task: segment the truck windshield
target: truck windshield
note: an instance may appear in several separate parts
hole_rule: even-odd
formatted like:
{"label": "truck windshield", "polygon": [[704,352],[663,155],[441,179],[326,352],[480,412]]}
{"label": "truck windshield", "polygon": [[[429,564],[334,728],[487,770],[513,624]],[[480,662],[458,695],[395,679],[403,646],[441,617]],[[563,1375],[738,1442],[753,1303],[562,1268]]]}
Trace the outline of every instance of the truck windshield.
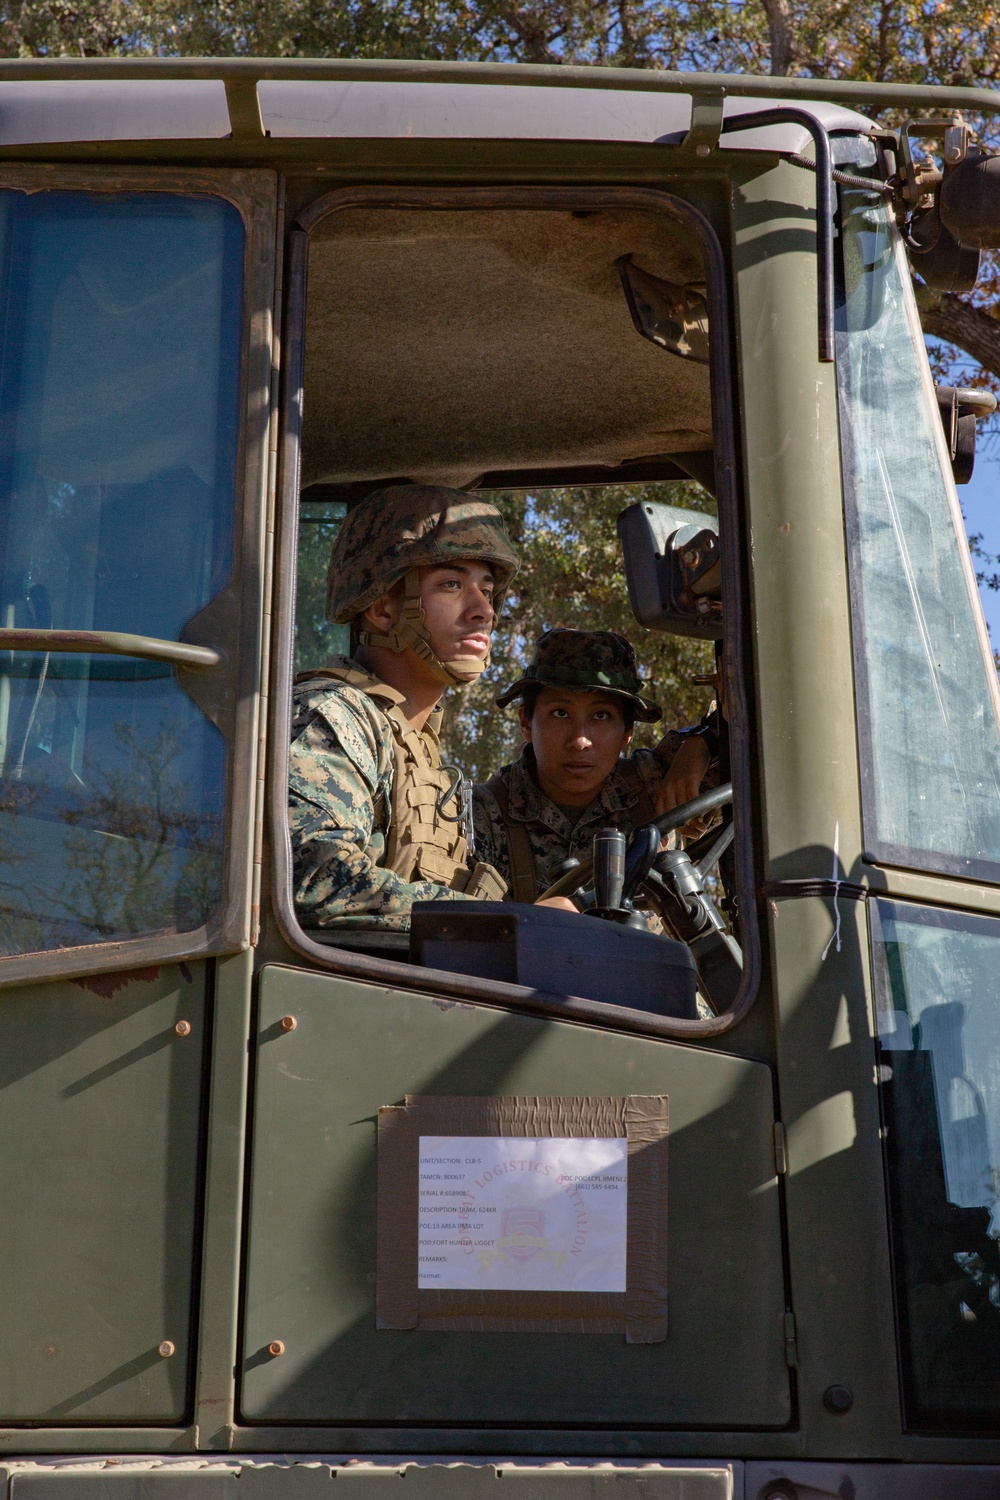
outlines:
{"label": "truck windshield", "polygon": [[[18,629],[122,632],[176,642],[185,624],[219,593],[231,573],[241,355],[243,228],[237,209],[218,198],[162,194],[0,193],[0,558],[0,625]],[[221,893],[226,756],[222,735],[188,698],[168,661],[38,650],[0,653],[0,955],[196,929],[208,921]]]}
{"label": "truck windshield", "polygon": [[864,192],[846,192],[842,207],[842,270],[837,354],[861,745],[866,846],[879,861],[1000,880],[1000,744],[997,678],[976,594],[963,523],[943,443],[928,366],[901,247],[884,206]]}

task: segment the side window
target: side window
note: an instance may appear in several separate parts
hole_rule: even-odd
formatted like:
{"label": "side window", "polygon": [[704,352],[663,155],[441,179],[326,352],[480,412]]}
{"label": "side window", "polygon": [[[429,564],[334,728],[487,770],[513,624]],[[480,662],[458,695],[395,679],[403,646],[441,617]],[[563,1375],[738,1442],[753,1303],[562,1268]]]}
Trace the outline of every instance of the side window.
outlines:
{"label": "side window", "polygon": [[[733,435],[725,343],[724,288],[708,230],[689,224],[684,206],[663,195],[660,213],[585,189],[576,206],[538,191],[516,197],[517,212],[474,202],[459,188],[442,203],[329,194],[301,212],[288,255],[280,566],[285,592],[278,614],[271,801],[276,915],[288,944],[315,965],[372,977],[372,964],[409,962],[472,994],[498,980],[645,1012],[654,1030],[676,1021],[724,1030],[753,999],[757,974],[756,930],[740,931],[736,905],[752,874],[745,766],[730,781],[729,738],[745,743]],[[456,683],[413,724],[401,724],[407,676],[388,655],[404,636],[368,626],[354,661],[315,671],[350,647],[345,626],[324,623],[327,564],[334,539],[333,614],[356,621],[372,583],[421,589],[424,538],[464,563],[471,610],[478,608],[472,533],[505,593],[486,672],[453,672],[436,652],[424,607],[405,616],[420,658],[440,661],[435,682]],[[602,746],[585,764],[555,766],[565,704],[536,726],[520,680],[553,626],[572,711],[596,716],[579,733]],[[620,963],[534,970],[507,950],[512,906],[534,933],[561,934],[590,906],[615,920],[573,925],[574,935],[604,956],[627,944],[649,992],[623,981]],[[674,827],[653,830],[657,792],[676,761],[685,814]],[[616,888],[599,854],[629,846],[628,878]],[[662,832],[688,840],[653,870]],[[511,548],[523,565],[511,579]],[[484,637],[479,624],[459,644]]]}
{"label": "side window", "polygon": [[885,1113],[885,1139],[892,1214],[893,1250],[907,1426],[918,1429],[995,1431],[1000,1402],[996,1373],[1000,1351],[1000,1168],[1000,1089],[996,1072],[999,920],[881,899],[872,904],[873,950],[879,1009],[880,1075]]}
{"label": "side window", "polygon": [[[232,569],[242,350],[243,224],[237,209],[221,198],[154,193],[113,195],[59,192],[0,194],[0,433],[0,624],[6,633],[0,658],[0,953],[5,955],[197,929],[208,922],[221,899],[227,767],[224,737],[185,691],[184,628],[224,589]],[[80,640],[80,632],[112,633],[103,641]]]}

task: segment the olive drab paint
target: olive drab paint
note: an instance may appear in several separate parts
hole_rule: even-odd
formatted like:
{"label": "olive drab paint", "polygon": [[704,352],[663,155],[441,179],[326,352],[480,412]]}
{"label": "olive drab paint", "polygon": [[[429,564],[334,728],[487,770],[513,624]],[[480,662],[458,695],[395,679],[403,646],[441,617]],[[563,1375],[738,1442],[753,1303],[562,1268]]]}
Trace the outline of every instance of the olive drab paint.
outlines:
{"label": "olive drab paint", "polygon": [[[0,61],[1,274],[21,289],[4,316],[0,406],[7,559],[0,577],[0,1225],[0,1443],[8,1500],[161,1500],[354,1490],[464,1500],[503,1484],[532,1500],[608,1489],[665,1500],[988,1495],[1000,1479],[1000,1418],[989,1376],[997,1354],[993,950],[1000,909],[988,786],[965,796],[963,742],[992,745],[995,689],[943,435],[888,200],[897,166],[862,111],[946,115],[997,109],[989,90],[589,69],[325,59],[54,59]],[[433,554],[491,559],[502,596],[517,560],[485,491],[650,483],[695,473],[716,495],[743,971],[732,1013],[679,1019],[409,963],[398,885],[450,893],[465,856],[433,734],[413,750],[423,793],[388,825],[407,739],[390,699],[341,662],[291,682],[302,428],[321,393],[347,390],[341,415],[373,409],[404,359],[403,336],[382,338],[376,377],[351,385],[350,341],[310,343],[310,307],[330,330],[378,255],[378,288],[362,308],[370,328],[395,328],[416,308],[433,334],[461,304],[462,364],[504,401],[476,467],[476,423],[432,425],[472,395],[440,360],[428,402],[407,364],[408,398],[441,449],[415,473],[381,472],[367,437],[349,472],[304,476],[349,502],[329,616],[344,621]],[[589,1292],[524,1290],[511,1305],[418,1286],[419,1188],[393,1130],[407,1108],[503,1115],[504,1127],[459,1134],[526,1137],[544,1100],[547,1135],[586,1136],[643,1098],[663,1105],[654,1210],[628,1157],[646,1261],[625,1274],[631,1314]],[[316,868],[289,848],[289,774],[297,823],[320,847],[363,804],[384,847],[384,931],[322,932],[305,921]],[[831,142],[839,203],[837,359],[818,358],[817,177],[801,151],[822,126]],[[636,333],[615,261],[632,253],[661,319],[704,289],[711,366]],[[325,822],[289,741],[322,719],[331,739],[356,734],[356,782]],[[608,390],[654,393],[634,418],[643,451],[617,452],[592,393],[608,362],[559,371],[577,335],[626,362]],[[444,223],[491,213],[519,229],[461,296],[460,256],[437,253]],[[509,459],[533,369],[532,401],[564,412],[576,446]],[[544,1207],[510,1182],[489,1198],[526,1263],[547,1237]],[[515,283],[523,293],[516,380],[490,347],[505,312],[492,291]],[[405,294],[418,240],[455,295],[448,307]],[[946,670],[936,579],[946,577],[968,673]],[[899,478],[900,423],[921,432],[923,491]],[[942,729],[878,736],[910,696]],[[559,244],[592,279],[558,302]],[[898,309],[892,372],[878,366],[886,308]],[[442,493],[466,513],[444,539],[433,535]],[[408,817],[430,834],[427,866],[408,852]],[[656,1340],[632,1339],[648,1287]],[[899,396],[863,406],[872,370]],[[602,235],[615,253],[596,271],[584,251]],[[353,268],[338,290],[325,275],[335,253]],[[613,690],[647,696],[618,661]],[[406,536],[396,505],[428,504]],[[919,801],[932,762],[940,793]]]}

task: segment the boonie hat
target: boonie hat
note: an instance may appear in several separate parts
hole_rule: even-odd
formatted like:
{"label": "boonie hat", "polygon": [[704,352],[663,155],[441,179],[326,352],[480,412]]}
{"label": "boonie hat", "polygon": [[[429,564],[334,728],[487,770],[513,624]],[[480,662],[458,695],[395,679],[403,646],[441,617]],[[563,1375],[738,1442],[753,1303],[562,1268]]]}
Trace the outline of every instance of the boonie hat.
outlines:
{"label": "boonie hat", "polygon": [[568,689],[599,691],[631,702],[638,719],[653,723],[663,715],[660,706],[642,695],[642,683],[634,650],[627,638],[610,631],[590,631],[566,628],[554,628],[543,633],[536,643],[533,656],[522,677],[505,689],[495,700],[498,707],[504,707],[534,685]]}

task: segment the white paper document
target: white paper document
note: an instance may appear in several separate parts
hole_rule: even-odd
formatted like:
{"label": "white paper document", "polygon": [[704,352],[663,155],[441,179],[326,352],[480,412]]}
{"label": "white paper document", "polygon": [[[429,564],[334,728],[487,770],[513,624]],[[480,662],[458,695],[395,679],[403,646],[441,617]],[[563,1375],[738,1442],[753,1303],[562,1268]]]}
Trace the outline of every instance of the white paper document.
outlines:
{"label": "white paper document", "polygon": [[421,1136],[419,1154],[419,1251],[418,1284],[419,1289],[606,1292],[619,1293],[626,1290],[627,1200],[627,1139]]}

